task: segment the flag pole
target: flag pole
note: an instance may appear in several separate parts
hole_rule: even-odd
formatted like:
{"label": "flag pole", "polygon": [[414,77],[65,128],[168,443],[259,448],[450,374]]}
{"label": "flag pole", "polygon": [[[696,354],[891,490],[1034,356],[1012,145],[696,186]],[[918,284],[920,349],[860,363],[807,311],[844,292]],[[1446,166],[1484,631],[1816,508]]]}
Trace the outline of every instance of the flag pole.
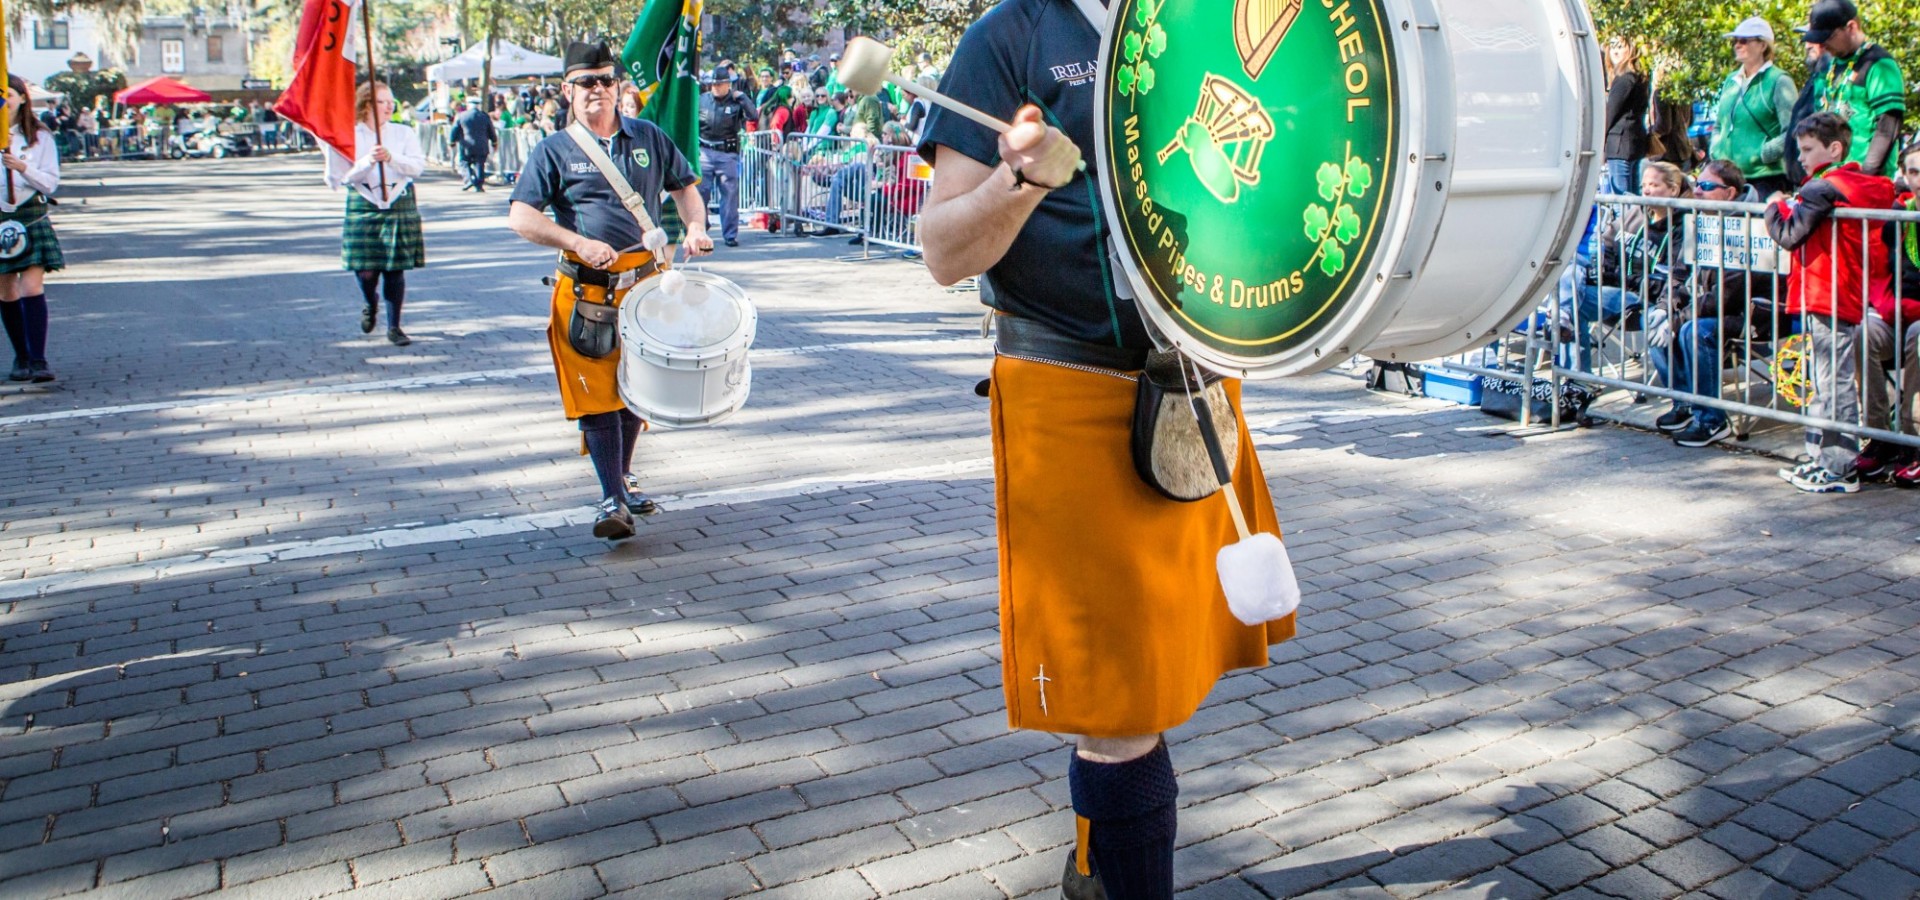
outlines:
{"label": "flag pole", "polygon": [[[373,101],[370,105],[371,126],[375,137],[376,147],[382,147],[381,133],[383,124],[380,120],[377,97],[379,84],[374,56],[374,43],[370,10],[372,0],[362,0],[361,4],[363,32],[366,40],[369,93]],[[383,202],[389,199],[387,192],[387,180],[384,163],[376,163],[380,185],[381,198]]]}

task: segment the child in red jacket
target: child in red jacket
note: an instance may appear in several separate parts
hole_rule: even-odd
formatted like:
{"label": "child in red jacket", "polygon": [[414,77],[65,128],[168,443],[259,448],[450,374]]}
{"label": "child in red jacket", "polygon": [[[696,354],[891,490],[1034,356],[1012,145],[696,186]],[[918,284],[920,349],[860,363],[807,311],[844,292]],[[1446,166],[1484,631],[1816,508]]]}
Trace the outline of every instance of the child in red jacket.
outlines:
{"label": "child in red jacket", "polygon": [[[1859,332],[1866,300],[1869,271],[1886,263],[1870,257],[1882,253],[1880,241],[1867,241],[1868,225],[1863,220],[1834,218],[1833,211],[1842,208],[1888,209],[1895,197],[1891,180],[1864,172],[1857,163],[1845,163],[1853,137],[1849,123],[1838,114],[1822,112],[1803,119],[1792,131],[1806,169],[1812,174],[1792,199],[1776,194],[1766,211],[1769,232],[1778,245],[1794,252],[1786,313],[1802,315],[1803,332],[1807,335],[1813,394],[1805,410],[1807,416],[1845,423],[1859,423],[1859,394],[1856,378]],[[1852,493],[1860,488],[1854,464],[1860,449],[1854,436],[1834,429],[1809,428],[1805,436],[1809,461],[1780,475],[1801,490],[1816,493]]]}

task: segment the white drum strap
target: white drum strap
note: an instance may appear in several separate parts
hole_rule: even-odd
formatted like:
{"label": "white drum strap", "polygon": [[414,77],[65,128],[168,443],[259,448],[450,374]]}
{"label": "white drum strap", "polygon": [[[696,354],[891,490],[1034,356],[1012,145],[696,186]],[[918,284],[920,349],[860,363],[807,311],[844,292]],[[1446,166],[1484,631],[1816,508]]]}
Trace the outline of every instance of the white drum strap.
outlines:
{"label": "white drum strap", "polygon": [[1073,0],[1078,9],[1092,26],[1096,33],[1104,37],[1106,33],[1105,27],[1108,11],[1096,0]]}
{"label": "white drum strap", "polygon": [[619,196],[623,204],[636,220],[643,234],[656,228],[646,210],[645,198],[641,197],[619,171],[591,131],[582,123],[577,120],[565,129],[567,133],[589,158],[609,182]]}

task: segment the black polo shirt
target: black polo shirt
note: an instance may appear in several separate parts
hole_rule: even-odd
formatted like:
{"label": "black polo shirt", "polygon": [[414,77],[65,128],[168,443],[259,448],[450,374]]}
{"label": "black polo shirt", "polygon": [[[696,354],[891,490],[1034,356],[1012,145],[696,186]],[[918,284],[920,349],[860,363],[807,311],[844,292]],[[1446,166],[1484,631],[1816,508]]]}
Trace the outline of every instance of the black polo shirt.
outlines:
{"label": "black polo shirt", "polygon": [[756,121],[759,114],[746,94],[735,90],[724,96],[716,96],[709,90],[701,94],[699,104],[699,140],[702,146],[727,152],[738,152],[741,134],[749,121]]}
{"label": "black polo shirt", "polygon": [[[1073,338],[1112,346],[1143,347],[1152,346],[1136,306],[1113,291],[1116,273],[1102,251],[1108,234],[1100,209],[1094,166],[1094,116],[1099,35],[1071,0],[1004,0],[966,31],[942,80],[941,91],[998,117],[1010,119],[1023,103],[1039,105],[1048,121],[1077,143],[1089,168],[1043,199],[1003,258],[987,272],[990,289],[982,293],[988,304],[1009,313],[1038,320]],[[997,135],[991,130],[936,106],[927,117],[919,152],[938,168],[937,147],[944,147],[989,166],[998,166]]]}
{"label": "black polo shirt", "polygon": [[[532,150],[509,198],[543,211],[551,208],[557,224],[590,239],[601,241],[621,251],[641,244],[641,230],[608,181],[570,135],[561,130],[545,138]],[[651,122],[621,117],[619,131],[603,147],[634,190],[646,199],[649,216],[658,224],[661,214],[661,192],[677,191],[698,182],[687,161],[663,131]]]}

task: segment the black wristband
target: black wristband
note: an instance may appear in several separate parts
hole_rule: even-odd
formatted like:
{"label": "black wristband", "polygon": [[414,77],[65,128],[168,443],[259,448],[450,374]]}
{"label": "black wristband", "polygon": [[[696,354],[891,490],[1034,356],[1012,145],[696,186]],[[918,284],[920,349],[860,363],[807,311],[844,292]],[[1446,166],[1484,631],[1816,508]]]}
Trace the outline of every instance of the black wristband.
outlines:
{"label": "black wristband", "polygon": [[1027,178],[1021,169],[1008,164],[1014,180],[1014,184],[1011,190],[1017,192],[1027,185],[1037,186],[1049,192],[1066,187],[1067,183],[1059,185],[1049,185]]}

